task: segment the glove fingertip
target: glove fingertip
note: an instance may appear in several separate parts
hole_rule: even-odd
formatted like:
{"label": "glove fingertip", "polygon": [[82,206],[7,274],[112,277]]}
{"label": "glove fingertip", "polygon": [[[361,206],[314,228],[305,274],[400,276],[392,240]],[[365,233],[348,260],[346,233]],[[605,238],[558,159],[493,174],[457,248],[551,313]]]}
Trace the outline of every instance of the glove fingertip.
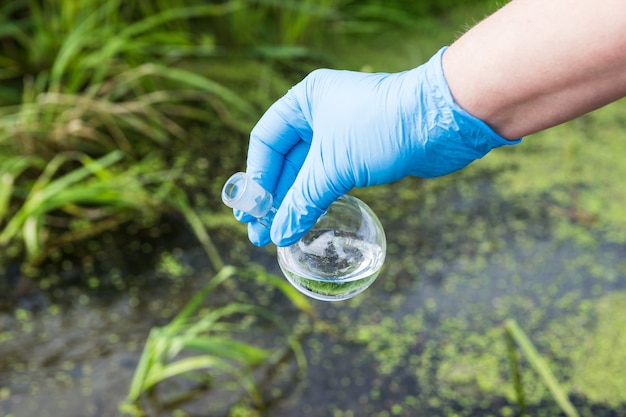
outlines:
{"label": "glove fingertip", "polygon": [[248,237],[251,243],[256,246],[259,247],[265,246],[271,242],[269,230],[265,227],[256,222],[253,222],[248,224]]}
{"label": "glove fingertip", "polygon": [[257,219],[254,217],[240,210],[235,209],[233,212],[235,219],[243,223],[250,223]]}

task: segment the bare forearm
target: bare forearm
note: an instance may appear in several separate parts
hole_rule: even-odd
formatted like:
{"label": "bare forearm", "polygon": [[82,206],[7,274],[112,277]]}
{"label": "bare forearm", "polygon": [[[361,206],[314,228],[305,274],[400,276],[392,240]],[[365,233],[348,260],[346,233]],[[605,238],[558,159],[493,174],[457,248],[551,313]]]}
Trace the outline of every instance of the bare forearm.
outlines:
{"label": "bare forearm", "polygon": [[504,137],[514,139],[565,122],[620,98],[626,96],[626,2],[622,0],[514,0],[477,25],[452,44],[443,57],[444,72],[453,95],[460,106],[483,120]]}

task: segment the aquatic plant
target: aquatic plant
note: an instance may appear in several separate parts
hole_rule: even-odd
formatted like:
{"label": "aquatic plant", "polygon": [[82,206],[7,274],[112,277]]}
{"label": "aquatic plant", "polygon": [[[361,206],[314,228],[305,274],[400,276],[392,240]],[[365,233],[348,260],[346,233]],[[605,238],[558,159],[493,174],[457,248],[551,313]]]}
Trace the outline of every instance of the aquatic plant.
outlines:
{"label": "aquatic plant", "polygon": [[[82,217],[96,221],[108,219],[106,206],[122,208],[150,206],[150,200],[147,194],[137,187],[139,183],[133,184],[127,181],[130,177],[126,175],[122,181],[108,170],[110,165],[120,160],[123,155],[119,152],[113,152],[95,161],[84,154],[77,152],[71,153],[58,153],[43,169],[41,174],[29,190],[22,205],[8,220],[0,235],[0,245],[6,245],[20,233],[29,257],[34,257],[39,254],[42,248],[42,229],[45,224],[44,218],[51,212],[57,210],[77,213],[82,212]],[[29,162],[35,165],[41,161],[31,158],[24,157],[19,159],[10,158],[3,173],[6,185],[3,212],[7,212],[8,198],[12,192],[16,174],[28,167]],[[64,175],[54,178],[63,164],[70,161],[79,161],[83,166]],[[101,210],[90,210],[86,208],[80,208],[79,204],[100,204]],[[82,182],[88,176],[93,176],[97,181]]]}
{"label": "aquatic plant", "polygon": [[626,324],[626,292],[618,291],[600,298],[593,307],[595,326],[587,331],[589,336],[579,345],[580,349],[573,354],[572,377],[572,390],[597,403],[606,404],[610,407],[618,410],[626,407],[626,393],[623,389],[626,385],[626,334],[622,330]]}
{"label": "aquatic plant", "polygon": [[[44,150],[72,149],[94,152],[121,149],[128,153],[137,153],[138,136],[162,145],[170,142],[172,138],[182,139],[186,136],[180,120],[204,118],[195,108],[194,103],[205,103],[204,117],[209,114],[214,96],[223,104],[219,106],[220,116],[228,122],[228,114],[236,110],[252,119],[254,112],[248,103],[226,87],[197,73],[169,66],[166,54],[168,48],[186,47],[201,47],[188,40],[189,33],[164,26],[168,22],[225,14],[233,10],[233,5],[171,7],[135,20],[123,18],[129,13],[118,0],[104,3],[90,2],[78,9],[63,4],[60,9],[40,10],[35,1],[28,10],[32,19],[5,34],[5,44],[14,44],[13,48],[5,48],[3,52],[7,74],[22,78],[21,102],[0,107],[0,144],[9,141],[24,152],[41,154]],[[63,23],[60,33],[47,33],[57,25],[40,22],[46,12],[52,12],[49,19],[72,19]],[[22,12],[18,9],[4,14],[4,19],[9,20],[14,13]],[[51,44],[44,39],[55,39]],[[11,52],[14,48],[24,53]]]}
{"label": "aquatic plant", "polygon": [[[519,326],[515,320],[511,319],[506,321],[504,326],[508,340],[515,341],[533,368],[537,373],[550,392],[552,396],[564,413],[569,417],[578,417],[579,415],[575,408],[570,401],[566,392],[561,386],[544,360],[525,333]],[[525,415],[526,411],[526,406],[523,391],[523,384],[519,376],[519,372],[512,345],[510,343],[508,347],[513,379],[515,386],[521,415]]]}
{"label": "aquatic plant", "polygon": [[[202,288],[166,326],[151,329],[129,390],[126,403],[121,406],[122,411],[137,415],[143,415],[140,399],[154,391],[156,385],[167,379],[176,377],[193,378],[194,374],[200,375],[198,381],[207,381],[209,387],[218,376],[237,381],[257,406],[262,406],[259,390],[254,381],[252,371],[262,364],[273,367],[290,355],[294,356],[301,373],[306,371],[306,361],[299,340],[303,335],[293,331],[278,314],[268,309],[253,305],[233,302],[220,307],[202,308],[204,301],[222,282],[236,277],[237,269],[231,266],[225,266]],[[251,317],[260,317],[271,322],[283,331],[283,346],[263,348],[251,340],[238,340],[238,336],[250,331]],[[309,306],[301,294],[289,290],[288,295],[298,306]],[[178,403],[180,398],[170,399],[159,404],[159,409],[167,409],[167,402]],[[187,388],[181,395],[186,398],[195,393],[193,389]],[[242,316],[248,318],[244,320],[232,320]],[[200,384],[201,391],[207,388],[204,384]]]}
{"label": "aquatic plant", "polygon": [[[248,102],[223,85],[197,73],[168,65],[167,55],[177,48],[202,48],[190,36],[188,20],[231,13],[235,7],[233,2],[214,5],[187,5],[180,2],[145,9],[115,0],[104,3],[88,0],[79,7],[73,2],[10,2],[0,7],[0,21],[5,22],[0,53],[0,83],[3,89],[13,91],[0,104],[0,146],[4,154],[0,167],[5,185],[0,196],[0,220],[7,219],[0,230],[0,244],[5,247],[23,241],[28,260],[40,259],[52,247],[97,234],[140,216],[158,218],[157,213],[177,209],[186,218],[218,270],[222,265],[204,228],[181,189],[175,183],[182,166],[165,168],[165,154],[160,154],[161,164],[155,164],[156,152],[174,140],[190,140],[184,125],[212,118],[236,131],[242,129],[241,120],[252,120],[255,113]],[[13,255],[20,252],[19,245],[14,245]]]}

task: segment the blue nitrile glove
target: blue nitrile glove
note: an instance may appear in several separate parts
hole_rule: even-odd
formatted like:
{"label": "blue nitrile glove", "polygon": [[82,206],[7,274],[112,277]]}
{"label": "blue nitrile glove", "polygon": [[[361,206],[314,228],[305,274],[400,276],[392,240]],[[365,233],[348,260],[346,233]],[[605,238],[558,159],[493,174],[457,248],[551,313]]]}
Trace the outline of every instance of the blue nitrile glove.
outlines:
{"label": "blue nitrile glove", "polygon": [[280,205],[270,231],[248,216],[236,213],[237,219],[249,223],[249,238],[255,245],[266,245],[271,239],[278,247],[294,243],[312,226],[333,201],[353,188],[393,182],[406,176],[437,177],[462,169],[494,148],[519,143],[502,138],[483,122],[460,108],[454,101],[443,74],[441,58],[446,48],[442,49],[426,63],[412,70],[394,74],[378,73],[374,74],[323,69],[314,71],[269,108],[252,131],[247,160],[247,173],[275,196],[275,206]]}

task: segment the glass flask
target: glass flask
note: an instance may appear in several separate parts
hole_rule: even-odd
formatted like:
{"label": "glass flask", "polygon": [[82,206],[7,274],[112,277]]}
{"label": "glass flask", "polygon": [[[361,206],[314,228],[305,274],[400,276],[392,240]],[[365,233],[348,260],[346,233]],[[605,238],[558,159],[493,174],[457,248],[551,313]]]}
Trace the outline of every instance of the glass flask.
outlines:
{"label": "glass flask", "polygon": [[[338,198],[319,219],[315,225],[297,242],[289,246],[277,248],[278,263],[287,280],[301,292],[313,298],[328,301],[337,301],[351,298],[367,289],[376,279],[384,262],[386,253],[386,238],[381,224],[374,212],[362,201],[349,195],[345,195]],[[276,212],[272,195],[243,172],[233,174],[222,189],[222,199],[225,204],[255,217],[259,223],[269,228]]]}

